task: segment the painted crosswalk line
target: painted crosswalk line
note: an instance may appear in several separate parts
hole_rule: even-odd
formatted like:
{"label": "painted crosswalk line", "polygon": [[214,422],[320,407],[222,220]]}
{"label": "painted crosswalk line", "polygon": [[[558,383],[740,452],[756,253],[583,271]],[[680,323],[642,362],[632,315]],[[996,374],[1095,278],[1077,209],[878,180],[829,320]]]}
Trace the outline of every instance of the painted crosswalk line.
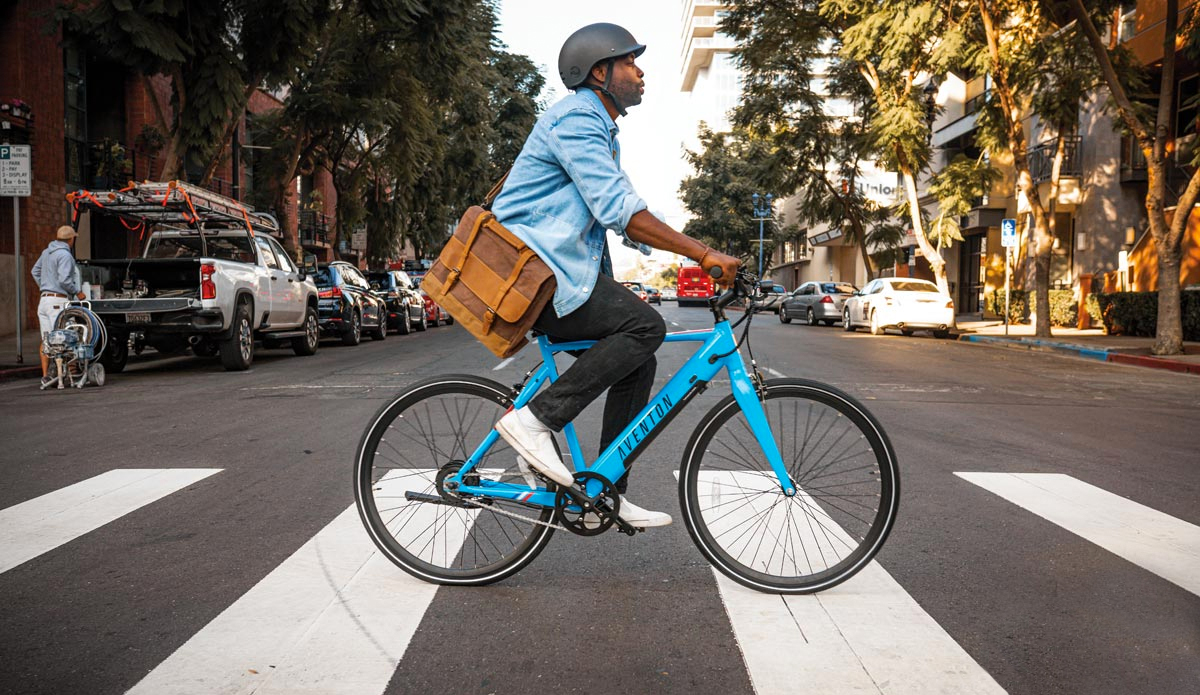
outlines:
{"label": "painted crosswalk line", "polygon": [[[377,552],[352,505],[313,538],[166,659],[129,692],[151,695],[249,693],[310,693],[367,695],[384,691],[438,587],[411,577]],[[451,507],[417,503],[403,533],[422,533]],[[467,527],[463,525],[460,533],[448,534],[438,540],[439,549],[453,557],[462,545]],[[474,511],[457,509],[454,513],[476,515]],[[426,471],[430,484],[436,471]]]}
{"label": "painted crosswalk line", "polygon": [[218,469],[117,469],[0,511],[0,573],[4,572],[222,470]]}
{"label": "painted crosswalk line", "polygon": [[995,494],[1195,594],[1200,595],[1200,527],[1132,501],[1064,474],[958,472],[958,476]]}
{"label": "painted crosswalk line", "polygon": [[[807,692],[829,694],[854,693],[921,694],[997,694],[1005,692],[993,678],[876,562],[872,562],[848,581],[814,595],[783,596],[757,592],[735,583],[714,569],[716,582],[756,694],[761,695]],[[808,547],[814,560],[849,541],[844,532],[812,501],[814,526],[771,522],[773,512],[758,510],[751,504],[736,512],[731,501],[716,525],[736,530],[741,518],[758,517],[763,526],[774,526],[771,539],[786,547]],[[698,495],[718,505],[729,490],[747,491],[761,487],[761,474],[742,472],[713,472],[700,475]],[[791,552],[793,565],[809,563],[798,549]]]}

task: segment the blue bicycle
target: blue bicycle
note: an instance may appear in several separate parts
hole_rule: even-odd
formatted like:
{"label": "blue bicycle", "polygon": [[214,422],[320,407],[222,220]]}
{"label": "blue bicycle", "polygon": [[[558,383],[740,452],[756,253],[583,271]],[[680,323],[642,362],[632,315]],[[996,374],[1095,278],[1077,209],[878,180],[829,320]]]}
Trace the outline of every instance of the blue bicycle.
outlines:
{"label": "blue bicycle", "polygon": [[[772,593],[810,593],[833,587],[861,570],[881,548],[895,520],[899,498],[899,476],[895,454],[881,425],[855,398],[826,385],[798,378],[762,379],[748,344],[754,302],[738,322],[746,325],[739,341],[723,309],[758,290],[755,278],[740,272],[732,287],[711,303],[713,329],[667,334],[666,343],[699,342],[697,350],[625,430],[591,465],[586,464],[573,424],[562,430],[569,454],[562,459],[577,472],[569,489],[537,476],[493,429],[498,419],[511,408],[524,406],[542,386],[558,377],[554,353],[586,349],[592,342],[552,343],[540,335],[536,341],[544,361],[513,388],[473,375],[443,375],[416,383],[380,409],[364,433],[355,458],[355,497],[360,516],[377,547],[400,568],[424,580],[445,585],[481,585],[504,579],[532,562],[558,529],[590,537],[615,527],[632,536],[637,531],[620,517],[620,497],[612,484],[687,404],[706,389],[723,369],[733,390],[704,416],[685,447],[678,475],[683,521],[700,551],[721,573],[750,588]],[[744,343],[751,359],[749,372],[739,350]]]}

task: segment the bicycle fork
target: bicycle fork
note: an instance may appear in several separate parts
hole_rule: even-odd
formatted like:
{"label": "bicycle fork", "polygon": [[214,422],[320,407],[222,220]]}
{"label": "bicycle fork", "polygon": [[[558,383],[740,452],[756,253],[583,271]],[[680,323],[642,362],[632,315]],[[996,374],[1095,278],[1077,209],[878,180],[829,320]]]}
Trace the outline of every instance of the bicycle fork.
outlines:
{"label": "bicycle fork", "polygon": [[730,377],[731,387],[735,399],[742,411],[751,430],[786,496],[791,497],[797,494],[796,487],[784,463],[761,401],[759,390],[746,369],[745,364],[739,352],[735,351],[722,359]]}

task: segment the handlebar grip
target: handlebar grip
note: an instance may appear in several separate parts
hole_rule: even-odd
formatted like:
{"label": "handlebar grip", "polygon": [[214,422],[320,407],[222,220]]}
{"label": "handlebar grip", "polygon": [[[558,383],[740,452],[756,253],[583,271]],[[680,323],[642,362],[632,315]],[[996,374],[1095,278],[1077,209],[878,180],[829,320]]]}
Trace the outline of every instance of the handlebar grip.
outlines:
{"label": "handlebar grip", "polygon": [[709,269],[708,274],[714,279],[718,279],[722,277],[723,271],[721,267],[717,266],[713,266],[713,267]]}

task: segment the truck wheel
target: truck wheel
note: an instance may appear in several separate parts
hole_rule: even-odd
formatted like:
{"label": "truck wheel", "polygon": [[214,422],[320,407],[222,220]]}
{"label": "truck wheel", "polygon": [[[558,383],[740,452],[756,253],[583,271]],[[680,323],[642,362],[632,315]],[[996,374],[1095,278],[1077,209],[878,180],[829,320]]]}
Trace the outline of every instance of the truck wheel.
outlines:
{"label": "truck wheel", "polygon": [[128,357],[128,335],[113,331],[109,335],[107,344],[100,358],[100,363],[104,365],[107,372],[116,374],[123,371],[127,363]]}
{"label": "truck wheel", "polygon": [[308,306],[303,327],[305,333],[304,337],[291,338],[292,349],[296,355],[307,356],[315,354],[318,349],[320,334],[317,311],[314,307]]}
{"label": "truck wheel", "polygon": [[342,335],[341,339],[343,344],[349,346],[355,346],[359,344],[361,340],[362,329],[361,320],[361,316],[356,309],[351,314],[350,328]]}
{"label": "truck wheel", "polygon": [[245,303],[240,303],[235,311],[233,323],[233,333],[229,339],[221,341],[219,345],[220,356],[223,367],[228,371],[240,371],[248,369],[253,360],[254,352],[254,339],[249,308]]}

